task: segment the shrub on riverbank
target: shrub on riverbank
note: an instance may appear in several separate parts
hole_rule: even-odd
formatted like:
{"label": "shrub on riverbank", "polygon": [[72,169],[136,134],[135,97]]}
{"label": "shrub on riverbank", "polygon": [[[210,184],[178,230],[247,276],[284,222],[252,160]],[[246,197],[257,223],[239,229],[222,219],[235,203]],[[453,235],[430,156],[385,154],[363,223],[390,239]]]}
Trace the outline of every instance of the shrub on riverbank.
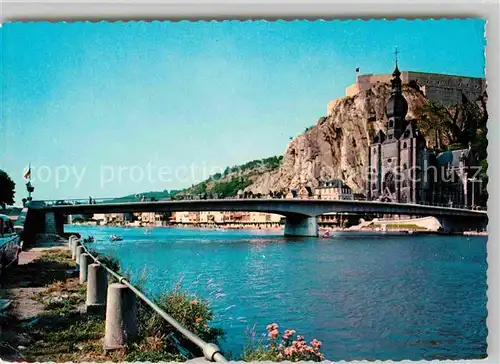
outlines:
{"label": "shrub on riverbank", "polygon": [[[153,299],[154,302],[183,326],[207,342],[213,343],[217,344],[224,334],[222,329],[209,326],[209,322],[213,319],[213,314],[208,303],[182,289],[178,283],[171,292],[162,294]],[[139,335],[145,339],[136,348],[146,345],[151,346],[151,342],[156,342],[158,347],[154,352],[159,355],[162,352],[167,354],[166,358],[174,360],[180,359],[185,360],[193,354],[196,356],[202,356],[200,349],[182,336],[165,320],[147,305],[141,301],[138,306]],[[127,360],[138,360],[136,353]],[[172,354],[177,355],[172,359]]]}
{"label": "shrub on riverbank", "polygon": [[[280,336],[278,324],[274,323],[266,326],[268,342],[267,344],[261,339],[255,341],[255,332],[252,332],[252,339],[248,346],[245,348],[242,359],[244,361],[260,361],[264,360],[277,361],[314,361],[318,362],[324,359],[324,355],[320,351],[322,343],[314,338],[308,345],[303,336],[297,335],[295,330],[285,330],[284,334]],[[296,340],[293,339],[296,335]]]}

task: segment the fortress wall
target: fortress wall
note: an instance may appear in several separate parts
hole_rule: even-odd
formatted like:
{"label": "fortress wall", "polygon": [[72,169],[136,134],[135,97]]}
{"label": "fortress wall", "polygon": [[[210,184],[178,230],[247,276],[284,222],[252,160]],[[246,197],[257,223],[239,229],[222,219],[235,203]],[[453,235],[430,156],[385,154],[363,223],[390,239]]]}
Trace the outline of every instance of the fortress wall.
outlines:
{"label": "fortress wall", "polygon": [[[411,81],[417,82],[423,92],[429,99],[441,102],[447,105],[455,103],[460,103],[462,99],[462,93],[471,101],[476,100],[483,92],[486,88],[486,83],[485,79],[460,76],[437,74],[408,71],[401,71],[401,77],[403,84],[407,84]],[[355,83],[346,88],[346,96],[354,96],[360,92],[368,90],[370,87],[378,83],[389,83],[392,78],[392,74],[381,74],[379,75],[367,74],[365,75],[358,75]],[[328,111],[330,108],[334,104],[328,103]]]}

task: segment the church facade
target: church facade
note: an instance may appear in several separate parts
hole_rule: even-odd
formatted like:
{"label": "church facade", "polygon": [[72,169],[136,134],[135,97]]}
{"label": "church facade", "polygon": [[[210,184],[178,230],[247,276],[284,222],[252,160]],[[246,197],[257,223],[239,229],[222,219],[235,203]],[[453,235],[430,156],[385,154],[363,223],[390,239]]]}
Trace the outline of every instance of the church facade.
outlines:
{"label": "church facade", "polygon": [[472,188],[469,184],[470,168],[474,162],[470,148],[442,153],[438,154],[427,148],[425,139],[419,130],[415,122],[406,120],[406,115],[408,111],[408,104],[402,93],[402,86],[401,75],[396,62],[396,66],[392,76],[391,85],[392,91],[385,110],[388,121],[386,131],[379,130],[370,143],[368,153],[368,171],[366,179],[367,200],[408,203],[435,203],[464,206],[475,204],[470,198]]}

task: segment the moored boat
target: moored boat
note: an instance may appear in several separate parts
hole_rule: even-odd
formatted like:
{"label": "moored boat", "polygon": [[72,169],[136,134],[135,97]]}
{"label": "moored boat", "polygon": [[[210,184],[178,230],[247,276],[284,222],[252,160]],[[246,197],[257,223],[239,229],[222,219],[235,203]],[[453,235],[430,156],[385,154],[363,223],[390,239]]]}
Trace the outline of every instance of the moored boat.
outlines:
{"label": "moored boat", "polygon": [[13,222],[10,217],[6,215],[0,214],[0,276],[5,269],[12,265],[17,265],[22,247],[20,235],[16,233],[14,227]]}

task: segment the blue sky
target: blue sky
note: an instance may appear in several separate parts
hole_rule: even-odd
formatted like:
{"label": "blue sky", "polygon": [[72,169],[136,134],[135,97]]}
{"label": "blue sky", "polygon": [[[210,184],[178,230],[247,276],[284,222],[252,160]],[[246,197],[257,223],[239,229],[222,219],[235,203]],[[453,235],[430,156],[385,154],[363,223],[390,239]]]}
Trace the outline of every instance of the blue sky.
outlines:
{"label": "blue sky", "polygon": [[393,21],[192,22],[70,23],[5,23],[0,30],[2,58],[1,86],[0,165],[16,182],[16,202],[26,195],[22,172],[30,162],[33,166],[34,199],[100,197],[110,197],[145,191],[186,187],[220,168],[283,153],[291,136],[295,136],[326,114],[326,106],[329,101],[344,95],[345,87],[355,82],[355,67],[360,66],[360,73],[392,73],[395,45],[400,50],[400,69],[418,71],[484,77],[484,20]]}

